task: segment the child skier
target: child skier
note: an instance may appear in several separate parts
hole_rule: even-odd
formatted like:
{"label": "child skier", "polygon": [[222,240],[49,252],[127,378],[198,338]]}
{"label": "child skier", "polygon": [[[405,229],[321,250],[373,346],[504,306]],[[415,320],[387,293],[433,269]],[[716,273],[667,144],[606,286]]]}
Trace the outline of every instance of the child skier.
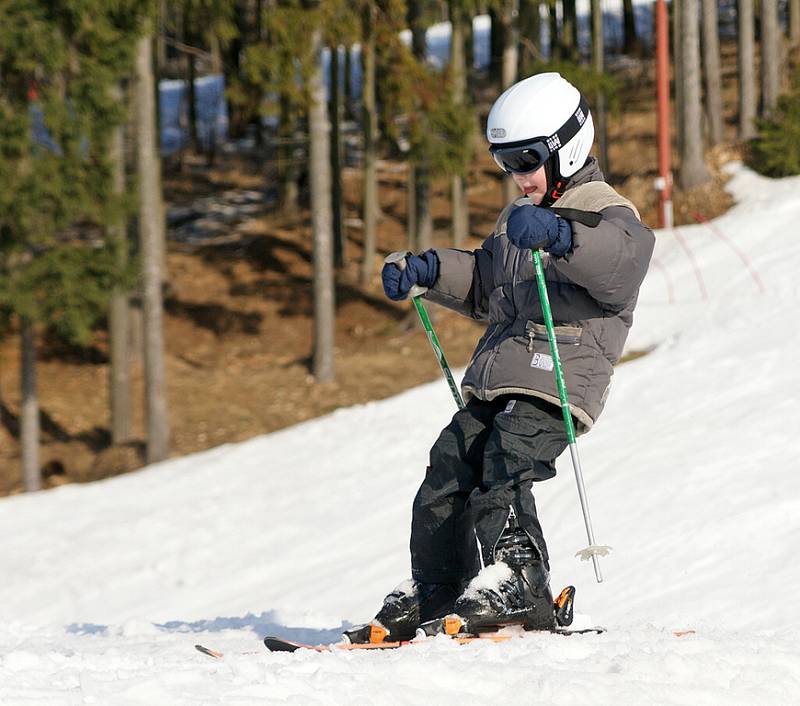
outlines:
{"label": "child skier", "polygon": [[512,177],[524,195],[502,211],[493,234],[474,252],[438,248],[405,257],[405,267],[385,264],[382,275],[385,294],[392,300],[405,300],[414,284],[427,288],[427,299],[489,324],[474,352],[461,385],[467,407],[458,411],[433,445],[426,476],[414,500],[410,543],[412,578],[390,593],[372,623],[349,633],[350,640],[368,639],[373,625],[386,640],[410,639],[421,623],[454,612],[474,626],[519,623],[534,629],[555,628],[547,549],[532,492],[532,484],[555,476],[554,461],[568,445],[530,250],[542,249],[546,280],[573,418],[578,432],[588,432],[600,414],[632,320],[632,315],[654,246],[654,235],[639,219],[636,207],[606,184],[590,151],[595,133],[588,105],[577,89],[555,72],[527,78],[502,93],[490,111],[487,128],[490,151],[500,168]]}

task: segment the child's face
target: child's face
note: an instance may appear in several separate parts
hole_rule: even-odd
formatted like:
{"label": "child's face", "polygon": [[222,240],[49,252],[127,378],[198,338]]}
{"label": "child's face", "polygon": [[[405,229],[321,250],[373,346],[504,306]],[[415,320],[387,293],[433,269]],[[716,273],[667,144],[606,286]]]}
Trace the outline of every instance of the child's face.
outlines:
{"label": "child's face", "polygon": [[546,193],[547,188],[545,168],[543,166],[534,171],[522,174],[515,173],[511,174],[515,182],[524,194],[526,194],[534,205],[539,205],[544,197]]}

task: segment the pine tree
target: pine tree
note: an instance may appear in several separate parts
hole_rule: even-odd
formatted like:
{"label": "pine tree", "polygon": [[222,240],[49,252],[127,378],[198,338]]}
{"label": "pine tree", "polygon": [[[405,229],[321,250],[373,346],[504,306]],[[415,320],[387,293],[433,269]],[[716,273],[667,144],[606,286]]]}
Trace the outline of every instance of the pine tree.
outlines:
{"label": "pine tree", "polygon": [[0,6],[0,261],[0,319],[17,318],[21,330],[24,410],[21,436],[27,489],[38,488],[38,403],[36,391],[36,334],[45,330],[81,345],[89,342],[94,328],[106,314],[111,289],[126,275],[118,267],[117,249],[125,246],[109,227],[118,220],[121,198],[114,194],[109,157],[111,134],[124,115],[113,95],[113,87],[130,70],[133,42],[148,3],[136,0],[118,1],[111,6],[98,0],[66,4],[32,0],[9,0]]}

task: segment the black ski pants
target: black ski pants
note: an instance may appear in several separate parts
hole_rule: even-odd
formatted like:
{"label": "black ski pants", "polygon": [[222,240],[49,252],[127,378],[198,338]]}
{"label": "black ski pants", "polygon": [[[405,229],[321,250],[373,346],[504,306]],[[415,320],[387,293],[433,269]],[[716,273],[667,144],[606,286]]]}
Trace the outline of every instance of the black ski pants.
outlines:
{"label": "black ski pants", "polygon": [[552,478],[556,474],[554,461],[568,445],[561,408],[536,398],[522,395],[505,395],[488,402],[472,398],[464,409],[459,410],[441,433],[430,452],[430,464],[413,503],[411,542],[412,578],[423,582],[465,584],[482,566],[493,563],[495,546],[512,511],[548,566],[548,555],[532,492],[532,482]]}

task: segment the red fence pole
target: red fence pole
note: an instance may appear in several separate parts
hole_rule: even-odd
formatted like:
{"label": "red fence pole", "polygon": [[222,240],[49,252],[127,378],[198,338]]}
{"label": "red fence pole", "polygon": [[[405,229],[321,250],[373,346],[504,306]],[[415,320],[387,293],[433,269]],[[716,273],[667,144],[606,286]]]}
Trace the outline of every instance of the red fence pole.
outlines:
{"label": "red fence pole", "polygon": [[672,186],[672,176],[670,166],[669,90],[669,57],[668,18],[666,4],[666,0],[656,0],[656,62],[657,84],[658,122],[658,155],[659,177],[656,182],[656,187],[659,191],[659,225],[663,228],[673,227],[673,218],[671,192]]}

